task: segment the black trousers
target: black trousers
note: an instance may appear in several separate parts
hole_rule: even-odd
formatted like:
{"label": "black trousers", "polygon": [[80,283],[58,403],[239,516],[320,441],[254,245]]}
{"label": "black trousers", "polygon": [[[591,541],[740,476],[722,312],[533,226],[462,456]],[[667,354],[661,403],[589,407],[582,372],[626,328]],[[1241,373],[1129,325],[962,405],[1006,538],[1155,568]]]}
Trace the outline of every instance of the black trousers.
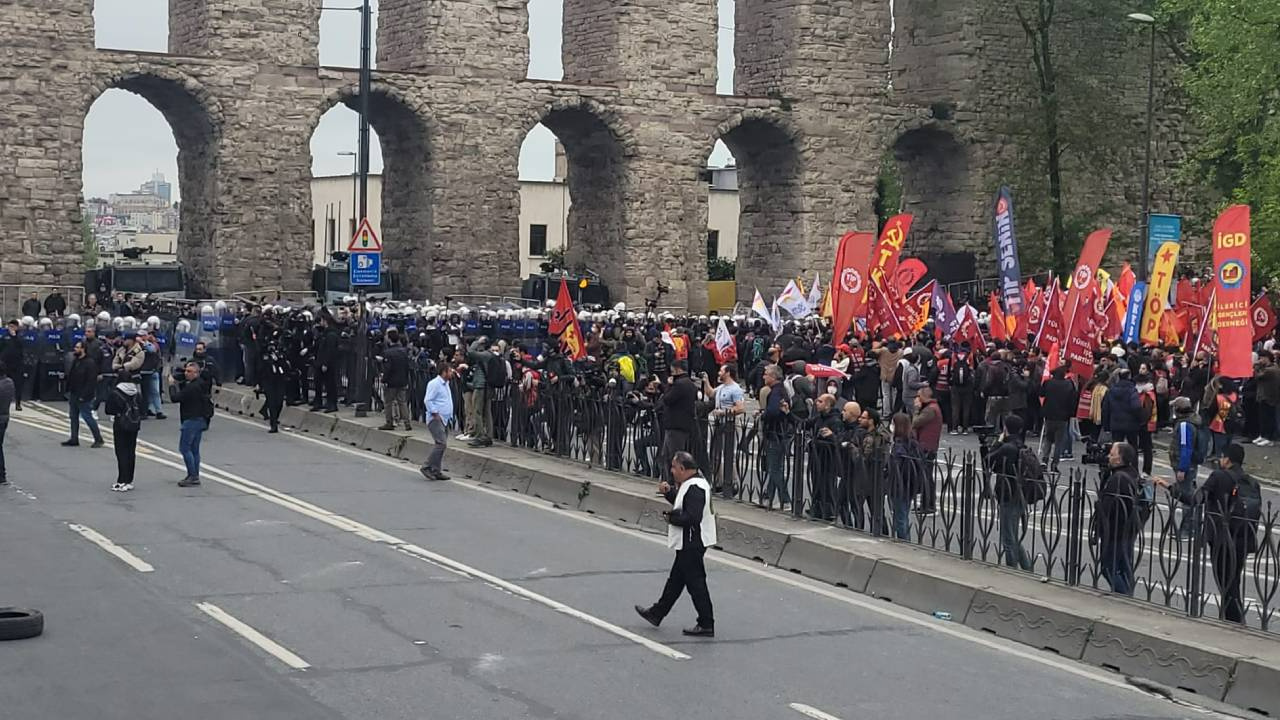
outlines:
{"label": "black trousers", "polygon": [[337,368],[331,365],[323,371],[317,366],[315,370],[315,393],[312,408],[336,409],[338,402],[337,396],[338,386],[338,379]]}
{"label": "black trousers", "polygon": [[670,481],[670,464],[673,457],[676,452],[684,451],[688,449],[690,433],[683,430],[668,429],[664,432],[663,443],[659,453],[657,471],[664,480]]}
{"label": "black trousers", "polygon": [[126,431],[116,428],[113,430],[114,440],[114,450],[117,462],[118,474],[116,482],[120,484],[133,484],[136,462],[136,450],[138,431]]}
{"label": "black trousers", "polygon": [[688,590],[697,613],[697,626],[705,628],[714,628],[714,618],[712,602],[707,588],[704,561],[705,548],[699,547],[676,551],[675,559],[661,597],[651,610],[659,620],[669,614],[684,590]]}
{"label": "black trousers", "polygon": [[271,375],[262,379],[262,387],[266,398],[265,409],[267,417],[273,428],[278,425],[279,418],[284,402],[284,378],[276,375]]}

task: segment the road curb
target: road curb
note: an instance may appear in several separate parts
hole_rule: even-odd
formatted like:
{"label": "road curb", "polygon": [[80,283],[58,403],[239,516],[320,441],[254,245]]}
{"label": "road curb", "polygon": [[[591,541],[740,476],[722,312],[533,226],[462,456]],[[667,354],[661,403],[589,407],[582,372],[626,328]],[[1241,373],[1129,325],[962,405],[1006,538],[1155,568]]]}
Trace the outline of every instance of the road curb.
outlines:
{"label": "road curb", "polygon": [[[1241,708],[1280,717],[1280,637],[1171,615],[1155,607],[1086,589],[1039,583],[1033,576],[975,563],[917,546],[888,542],[826,526],[773,515],[755,519],[725,516],[722,504],[718,528],[720,549],[925,613],[947,613],[954,622],[1097,667],[1179,688]],[[641,485],[624,476],[555,459],[554,472],[536,467],[548,459],[505,446],[495,446],[496,452],[449,448],[450,473],[646,530],[665,533],[665,501],[619,485]],[[371,445],[405,461],[422,465],[433,443],[414,437],[380,431],[354,421],[295,408],[302,416],[296,420],[298,429],[346,444]],[[215,394],[215,405],[232,412],[255,411],[250,391],[226,387]],[[730,504],[731,515],[749,511]],[[365,441],[372,434],[379,435],[376,443]],[[1096,611],[1078,609],[1089,605],[1098,606]]]}

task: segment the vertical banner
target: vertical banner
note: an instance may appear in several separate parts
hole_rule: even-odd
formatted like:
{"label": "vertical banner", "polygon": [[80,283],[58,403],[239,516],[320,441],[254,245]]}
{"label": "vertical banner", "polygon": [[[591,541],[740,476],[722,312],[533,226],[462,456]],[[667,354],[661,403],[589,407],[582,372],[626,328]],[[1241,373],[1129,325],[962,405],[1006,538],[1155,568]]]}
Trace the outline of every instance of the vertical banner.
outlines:
{"label": "vertical banner", "polygon": [[1147,293],[1147,282],[1137,281],[1133,285],[1130,293],[1123,331],[1122,340],[1125,344],[1138,342],[1140,336],[1141,324]]}
{"label": "vertical banner", "polygon": [[937,286],[936,281],[929,281],[924,287],[907,297],[906,302],[914,314],[913,333],[917,333],[925,327],[929,318],[934,291]]}
{"label": "vertical banner", "polygon": [[840,344],[851,330],[854,318],[866,316],[867,280],[874,238],[873,234],[849,232],[841,238],[837,251],[831,288],[834,344]]}
{"label": "vertical banner", "polygon": [[905,240],[913,220],[913,216],[909,214],[900,214],[889,219],[882,230],[879,241],[876,245],[871,264],[872,270],[880,270],[890,279],[885,282],[892,282],[895,277],[900,254],[905,244]]}
{"label": "vertical banner", "polygon": [[1070,328],[1066,336],[1065,355],[1070,365],[1071,372],[1082,378],[1089,377],[1093,369],[1093,350],[1095,346],[1095,338],[1093,318],[1097,283],[1091,274],[1078,296],[1074,316],[1066,318]]}
{"label": "vertical banner", "polygon": [[995,251],[1000,270],[1001,292],[1006,313],[1010,316],[1021,316],[1025,308],[1025,302],[1021,287],[1021,274],[1014,228],[1013,201],[1009,187],[1002,187],[998,192],[995,204],[994,221],[994,235]]}
{"label": "vertical banner", "polygon": [[1151,269],[1151,278],[1148,289],[1139,338],[1143,344],[1158,344],[1160,340],[1161,319],[1164,313],[1166,301],[1172,286],[1179,250],[1179,244],[1172,242],[1166,242],[1160,246]]}
{"label": "vertical banner", "polygon": [[943,339],[952,340],[959,329],[960,322],[948,292],[946,292],[940,284],[934,283],[931,304],[934,310],[935,324]]}
{"label": "vertical banner", "polygon": [[1181,217],[1176,215],[1150,214],[1148,224],[1148,268],[1154,267],[1156,257],[1160,249],[1165,243],[1172,242],[1180,245],[1182,232],[1181,223]]}
{"label": "vertical banner", "polygon": [[1036,346],[1044,352],[1049,352],[1056,347],[1060,349],[1063,344],[1065,323],[1062,311],[1062,299],[1063,293],[1059,286],[1057,278],[1055,278],[1047,295],[1041,331],[1036,335]]}
{"label": "vertical banner", "polygon": [[579,360],[586,356],[585,345],[577,316],[566,281],[562,278],[561,286],[551,316],[549,324],[549,334],[560,336],[561,346],[566,356],[573,360]]}
{"label": "vertical banner", "polygon": [[1216,288],[1214,288],[1206,302],[1206,309],[1201,318],[1195,333],[1194,340],[1189,350],[1189,354],[1194,358],[1202,350],[1206,350],[1212,342],[1213,329],[1210,328],[1216,304]]}
{"label": "vertical banner", "polygon": [[1213,234],[1213,261],[1215,272],[1214,282],[1216,294],[1214,322],[1217,332],[1220,360],[1220,374],[1234,378],[1252,377],[1251,353],[1253,326],[1250,318],[1251,274],[1250,252],[1251,248],[1250,209],[1247,205],[1235,205],[1226,209],[1216,221]]}
{"label": "vertical banner", "polygon": [[1268,296],[1264,290],[1251,307],[1251,321],[1253,325],[1253,341],[1258,342],[1266,338],[1275,328],[1277,324],[1277,318]]}
{"label": "vertical banner", "polygon": [[1082,295],[1094,286],[1096,272],[1105,253],[1111,236],[1111,229],[1103,229],[1091,233],[1086,239],[1076,267],[1071,277],[1065,305],[1063,309],[1063,317],[1066,323],[1065,341],[1069,352],[1076,317],[1088,317],[1088,313],[1081,315],[1079,307],[1083,299]]}

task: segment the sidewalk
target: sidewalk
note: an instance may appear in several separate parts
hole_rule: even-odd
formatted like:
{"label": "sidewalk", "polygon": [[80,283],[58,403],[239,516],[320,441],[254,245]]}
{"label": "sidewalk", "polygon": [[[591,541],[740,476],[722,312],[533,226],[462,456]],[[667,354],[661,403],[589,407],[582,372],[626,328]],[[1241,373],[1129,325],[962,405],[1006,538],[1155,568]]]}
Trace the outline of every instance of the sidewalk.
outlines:
{"label": "sidewalk", "polygon": [[[734,502],[718,502],[720,549],[925,613],[949,613],[952,621],[1092,665],[1274,716],[1280,715],[1280,637],[1167,613],[1156,606],[1085,589],[1040,582],[1035,576],[970,561],[910,544],[884,540]],[[623,475],[497,444],[481,451],[451,446],[446,459],[449,473],[652,531],[666,532],[661,512],[668,507],[649,484]],[[424,462],[431,445],[424,434],[380,431],[381,415],[358,419],[349,411],[328,415],[287,407],[280,418],[285,426],[416,464]],[[218,390],[214,400],[220,409],[254,416],[262,404],[248,389],[228,386]]]}

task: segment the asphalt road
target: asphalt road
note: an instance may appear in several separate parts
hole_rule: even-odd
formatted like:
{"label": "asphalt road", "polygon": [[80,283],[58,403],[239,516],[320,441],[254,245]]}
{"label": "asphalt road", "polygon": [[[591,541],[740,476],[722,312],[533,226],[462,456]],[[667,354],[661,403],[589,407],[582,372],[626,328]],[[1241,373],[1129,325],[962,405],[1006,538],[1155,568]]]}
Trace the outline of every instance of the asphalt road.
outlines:
{"label": "asphalt road", "polygon": [[252,422],[219,416],[204,441],[204,487],[181,490],[176,420],[146,422],[135,492],[111,493],[115,463],[110,449],[60,448],[65,422],[31,408],[13,416],[5,445],[11,486],[0,489],[0,604],[40,608],[47,614],[47,632],[39,639],[0,643],[0,692],[5,720],[182,718],[352,718],[699,718],[703,719],[981,717],[991,719],[1202,718],[1206,714],[1130,688],[1119,677],[854,594],[721,555],[708,564],[719,637],[688,642],[678,630],[693,621],[687,598],[660,629],[649,628],[630,608],[657,598],[672,556],[659,538],[463,482],[425,483],[411,467],[286,433],[274,437]]}

